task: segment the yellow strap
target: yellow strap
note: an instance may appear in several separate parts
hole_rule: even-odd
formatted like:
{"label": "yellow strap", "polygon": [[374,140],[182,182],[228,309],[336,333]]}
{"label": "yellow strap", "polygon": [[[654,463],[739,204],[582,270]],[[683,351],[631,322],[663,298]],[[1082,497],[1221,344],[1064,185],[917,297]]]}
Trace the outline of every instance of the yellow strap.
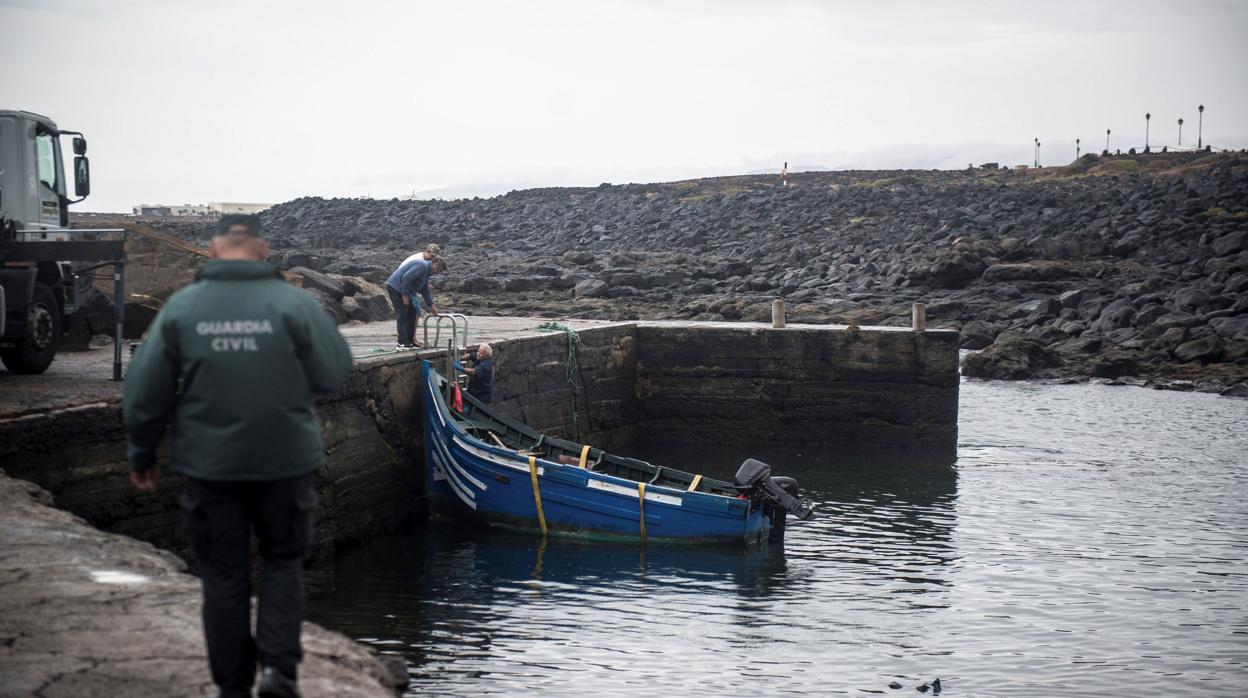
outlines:
{"label": "yellow strap", "polygon": [[536,459],[533,455],[528,457],[534,499],[540,526],[543,536],[547,535],[547,524],[545,519],[538,480],[538,476]]}
{"label": "yellow strap", "polygon": [[640,535],[643,542],[646,540],[647,536],[644,507],[646,483],[642,482],[638,482],[639,500],[639,509],[640,531]]}
{"label": "yellow strap", "polygon": [[590,445],[584,445],[581,452],[580,456],[579,467],[586,468],[587,464],[587,460],[590,449]]}
{"label": "yellow strap", "polygon": [[692,492],[696,490],[702,479],[702,475],[698,473],[694,478],[686,491]]}

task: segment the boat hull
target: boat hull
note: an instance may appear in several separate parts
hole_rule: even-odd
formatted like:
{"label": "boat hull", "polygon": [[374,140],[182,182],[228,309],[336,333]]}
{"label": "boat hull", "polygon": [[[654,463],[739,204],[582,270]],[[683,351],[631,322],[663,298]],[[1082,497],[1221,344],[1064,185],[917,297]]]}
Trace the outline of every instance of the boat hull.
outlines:
{"label": "boat hull", "polygon": [[516,530],[601,540],[697,543],[752,543],[767,539],[771,518],[747,499],[647,485],[573,465],[534,458],[480,440],[467,432],[454,418],[438,390],[438,382],[428,363],[424,362],[424,434],[428,492],[434,504],[450,511],[470,514],[488,522]]}

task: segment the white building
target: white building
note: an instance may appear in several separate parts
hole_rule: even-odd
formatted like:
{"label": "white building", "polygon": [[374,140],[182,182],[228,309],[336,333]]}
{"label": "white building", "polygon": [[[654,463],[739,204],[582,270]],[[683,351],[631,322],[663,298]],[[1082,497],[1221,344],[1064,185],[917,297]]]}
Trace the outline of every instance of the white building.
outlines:
{"label": "white building", "polygon": [[143,217],[186,217],[209,216],[214,213],[208,205],[176,204],[140,204],[132,207],[132,215]]}
{"label": "white building", "polygon": [[252,214],[261,212],[273,206],[271,203],[251,203],[229,202],[209,202],[206,207],[214,213],[221,214]]}

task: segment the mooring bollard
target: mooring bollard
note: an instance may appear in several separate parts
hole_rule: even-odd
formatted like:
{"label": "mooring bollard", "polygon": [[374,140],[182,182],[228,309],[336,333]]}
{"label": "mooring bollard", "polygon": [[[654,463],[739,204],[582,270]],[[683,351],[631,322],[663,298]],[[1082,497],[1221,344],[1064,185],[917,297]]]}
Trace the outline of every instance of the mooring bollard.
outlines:
{"label": "mooring bollard", "polygon": [[773,328],[785,328],[785,305],[783,299],[776,299],[772,301],[772,322]]}
{"label": "mooring bollard", "polygon": [[916,332],[923,332],[925,329],[925,303],[914,303],[912,306],[912,329]]}

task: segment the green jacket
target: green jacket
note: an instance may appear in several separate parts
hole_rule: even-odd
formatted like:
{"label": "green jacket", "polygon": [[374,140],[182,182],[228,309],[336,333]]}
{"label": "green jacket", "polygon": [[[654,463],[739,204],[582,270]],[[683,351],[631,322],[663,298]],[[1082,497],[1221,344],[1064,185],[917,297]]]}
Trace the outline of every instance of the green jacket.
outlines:
{"label": "green jacket", "polygon": [[263,262],[214,260],[203,265],[196,282],[170,297],[129,366],[123,397],[123,415],[128,434],[128,457],[133,470],[145,470],[155,465],[156,450],[171,421],[170,465],[178,473],[205,480],[219,481],[284,479],[316,470],[324,462],[324,447],[312,394],[334,391],[347,377],[352,367],[351,353],[332,320],[309,294],[285,282],[275,267]]}

